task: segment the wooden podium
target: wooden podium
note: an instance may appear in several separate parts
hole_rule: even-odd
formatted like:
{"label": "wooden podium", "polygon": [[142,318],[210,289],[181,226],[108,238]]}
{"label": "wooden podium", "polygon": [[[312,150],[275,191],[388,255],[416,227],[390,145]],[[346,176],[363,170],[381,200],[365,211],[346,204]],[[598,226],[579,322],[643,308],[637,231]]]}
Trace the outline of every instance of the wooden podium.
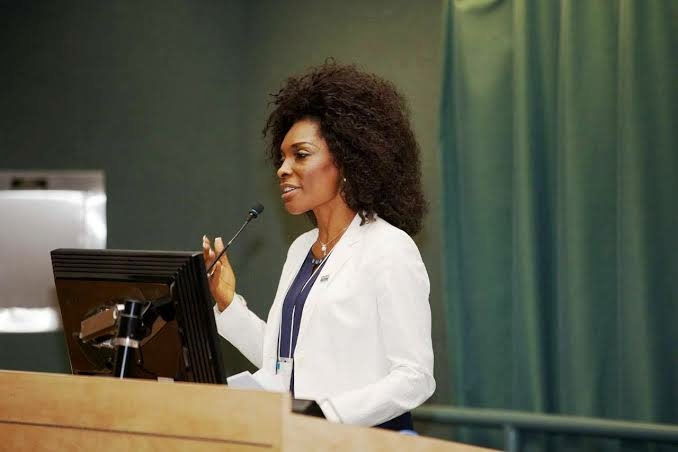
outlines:
{"label": "wooden podium", "polygon": [[321,419],[294,414],[290,410],[291,401],[287,394],[237,390],[219,386],[184,383],[166,383],[153,381],[6,371],[0,371],[0,445],[5,450],[133,451],[146,450],[179,451],[235,451],[239,452],[286,451],[386,451],[478,452],[490,450],[472,446],[422,437],[407,436],[394,432],[331,423]]}

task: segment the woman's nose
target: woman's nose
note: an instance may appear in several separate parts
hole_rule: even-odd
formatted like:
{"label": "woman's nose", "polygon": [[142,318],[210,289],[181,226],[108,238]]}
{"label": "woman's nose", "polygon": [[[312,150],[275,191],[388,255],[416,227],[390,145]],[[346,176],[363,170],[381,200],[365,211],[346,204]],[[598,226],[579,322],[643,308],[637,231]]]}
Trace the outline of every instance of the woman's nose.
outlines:
{"label": "woman's nose", "polygon": [[287,159],[284,159],[281,164],[276,173],[278,178],[281,179],[286,175],[292,174],[291,173],[291,169]]}

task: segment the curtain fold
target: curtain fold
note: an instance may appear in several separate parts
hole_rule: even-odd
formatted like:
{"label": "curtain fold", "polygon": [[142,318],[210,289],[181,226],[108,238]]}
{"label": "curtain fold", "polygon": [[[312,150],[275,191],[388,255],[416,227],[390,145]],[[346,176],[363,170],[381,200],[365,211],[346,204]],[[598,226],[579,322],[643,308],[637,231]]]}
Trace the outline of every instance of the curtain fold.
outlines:
{"label": "curtain fold", "polygon": [[671,423],[678,423],[678,202],[673,199],[678,191],[678,2],[670,0],[571,1],[497,0],[447,0],[440,135],[442,154],[447,323],[453,378],[451,390],[455,404]]}

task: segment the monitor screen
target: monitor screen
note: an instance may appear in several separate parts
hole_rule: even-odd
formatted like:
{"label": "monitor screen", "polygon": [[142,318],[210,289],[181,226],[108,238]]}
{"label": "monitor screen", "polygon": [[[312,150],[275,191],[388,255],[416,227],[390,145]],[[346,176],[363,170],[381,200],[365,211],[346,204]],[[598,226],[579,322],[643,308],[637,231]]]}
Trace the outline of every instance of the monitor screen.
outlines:
{"label": "monitor screen", "polygon": [[218,343],[218,339],[202,254],[193,252],[58,249],[51,252],[55,284],[73,374],[123,377],[119,371],[123,365],[124,377],[212,383],[226,383]]}

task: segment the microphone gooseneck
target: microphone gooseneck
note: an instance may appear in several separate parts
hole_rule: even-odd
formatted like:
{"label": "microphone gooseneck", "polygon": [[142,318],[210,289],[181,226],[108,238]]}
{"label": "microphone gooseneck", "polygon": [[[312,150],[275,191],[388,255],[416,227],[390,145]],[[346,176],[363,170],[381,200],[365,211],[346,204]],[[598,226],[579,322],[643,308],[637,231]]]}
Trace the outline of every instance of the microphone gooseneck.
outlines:
{"label": "microphone gooseneck", "polygon": [[213,273],[213,269],[216,264],[230,246],[249,223],[252,219],[256,219],[264,211],[264,207],[261,203],[257,203],[249,209],[247,217],[245,221],[240,228],[225,246],[223,250],[218,254],[212,263],[207,270],[207,276],[211,277]]}

